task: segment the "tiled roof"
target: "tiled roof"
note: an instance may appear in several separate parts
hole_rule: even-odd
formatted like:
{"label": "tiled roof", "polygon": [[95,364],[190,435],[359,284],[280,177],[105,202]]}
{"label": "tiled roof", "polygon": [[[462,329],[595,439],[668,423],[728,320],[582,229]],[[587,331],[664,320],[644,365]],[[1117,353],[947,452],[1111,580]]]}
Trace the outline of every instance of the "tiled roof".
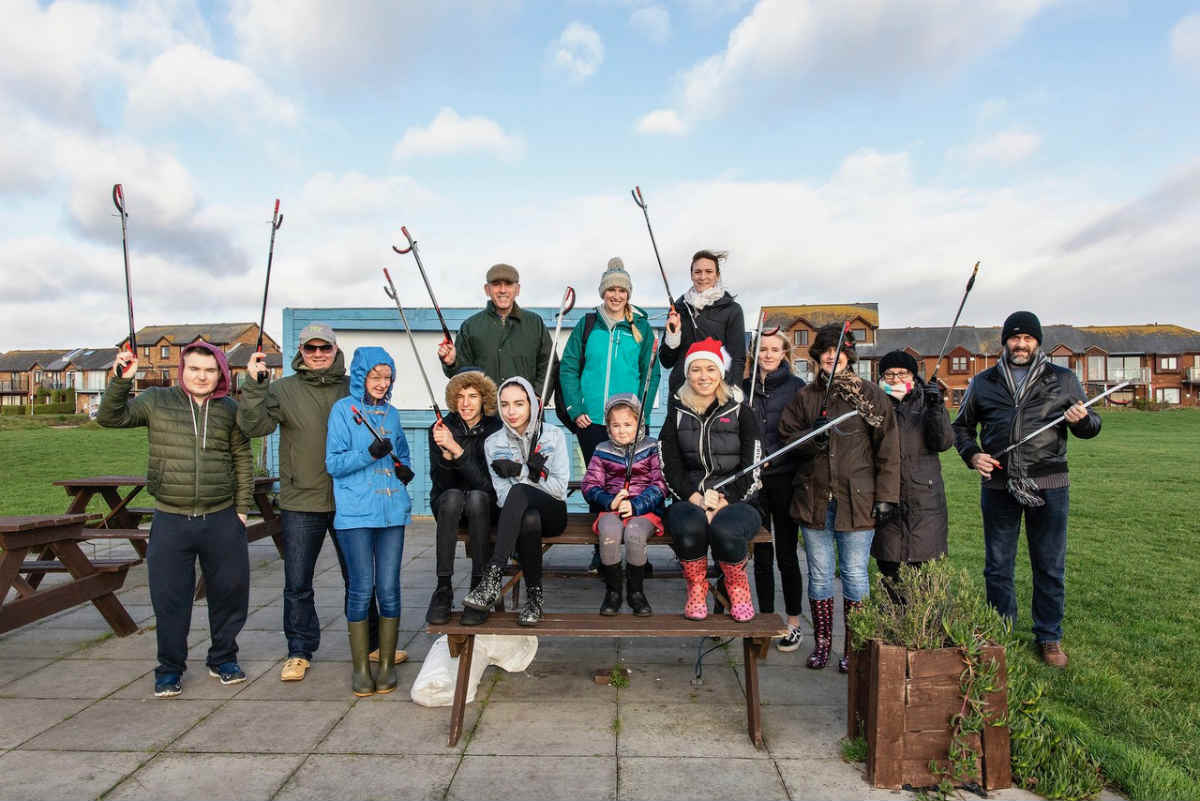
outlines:
{"label": "tiled roof", "polygon": [[257,325],[252,322],[238,322],[232,323],[194,324],[144,326],[135,333],[139,345],[153,345],[164,337],[176,345],[190,343],[200,337],[211,344],[222,345],[229,344],[249,328]]}
{"label": "tiled roof", "polygon": [[[246,343],[239,343],[225,353],[230,368],[245,368],[251,356],[254,352],[254,346]],[[281,353],[267,352],[265,361],[269,368],[282,368],[282,357]]]}
{"label": "tiled roof", "polygon": [[111,368],[118,352],[118,348],[112,347],[103,347],[101,348],[88,348],[82,349],[72,357],[71,362],[81,370],[106,370]]}
{"label": "tiled roof", "polygon": [[71,351],[67,349],[56,349],[54,350],[14,350],[0,355],[0,371],[11,372],[22,372],[32,369],[35,364],[44,368]]}
{"label": "tiled roof", "polygon": [[[767,313],[766,328],[777,326],[787,329],[800,320],[804,320],[815,329],[833,322],[839,324],[846,320],[861,317],[872,327],[877,327],[879,323],[878,302],[823,305],[819,304],[792,306],[766,306],[762,308]],[[758,320],[751,320],[748,316],[747,325],[754,328]]]}
{"label": "tiled roof", "polygon": [[[1110,354],[1171,354],[1200,352],[1200,332],[1176,325],[1092,326],[1046,325],[1043,329],[1043,347],[1048,351],[1062,345],[1078,355],[1095,346]],[[873,346],[858,345],[860,356],[877,357],[891,351],[911,348],[922,356],[936,356],[948,332],[948,327],[911,327],[890,329],[881,328],[876,331],[876,342]],[[946,353],[960,346],[973,354],[996,354],[1000,352],[1000,327],[959,326],[952,335]]]}

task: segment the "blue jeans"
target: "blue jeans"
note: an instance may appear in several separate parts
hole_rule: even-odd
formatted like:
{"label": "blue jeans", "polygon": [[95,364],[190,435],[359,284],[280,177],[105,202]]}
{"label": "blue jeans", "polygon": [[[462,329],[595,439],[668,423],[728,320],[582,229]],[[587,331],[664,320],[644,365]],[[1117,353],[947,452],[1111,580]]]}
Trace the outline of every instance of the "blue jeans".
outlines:
{"label": "blue jeans", "polygon": [[825,529],[802,527],[807,559],[809,579],[809,597],[813,600],[825,600],[834,597],[834,570],[840,565],[843,597],[851,601],[861,601],[869,596],[869,560],[874,529],[840,532],[833,529],[836,513],[836,501],[830,501],[827,510]]}
{"label": "blue jeans", "polygon": [[372,594],[377,598],[380,616],[384,618],[399,618],[401,610],[400,574],[403,551],[405,526],[395,526],[383,528],[361,528],[338,530],[335,534],[346,560],[349,574],[349,582],[345,605],[347,622],[360,622],[368,617]]}
{"label": "blue jeans", "polygon": [[[281,510],[285,584],[283,596],[283,625],[289,657],[301,657],[311,661],[320,644],[320,625],[316,610],[313,584],[315,565],[325,540],[326,531],[332,532],[333,512],[305,512]],[[371,649],[377,648],[378,628],[378,609],[373,601],[369,609]],[[331,536],[345,587],[349,586],[347,566],[336,537]]]}
{"label": "blue jeans", "polygon": [[1033,580],[1032,619],[1036,642],[1060,641],[1062,637],[1061,625],[1065,606],[1065,574],[1066,536],[1069,502],[1069,488],[1039,490],[1037,494],[1046,501],[1042,507],[1023,507],[1006,490],[983,488],[981,492],[981,507],[986,551],[984,575],[988,602],[1015,624],[1017,619],[1017,603],[1013,577],[1022,516],[1024,516]]}

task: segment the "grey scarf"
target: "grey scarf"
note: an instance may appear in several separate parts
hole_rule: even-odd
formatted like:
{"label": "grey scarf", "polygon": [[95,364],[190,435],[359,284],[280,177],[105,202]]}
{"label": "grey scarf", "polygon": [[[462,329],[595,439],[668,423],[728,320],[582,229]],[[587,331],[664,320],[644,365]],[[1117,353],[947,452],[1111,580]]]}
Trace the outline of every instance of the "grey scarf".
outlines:
{"label": "grey scarf", "polygon": [[[1008,359],[1008,352],[1006,347],[1003,357],[998,360],[997,368],[1015,402],[1014,427],[1011,433],[1012,441],[1019,441],[1025,434],[1020,428],[1022,408],[1030,389],[1043,373],[1049,360],[1040,348],[1035,351],[1031,359],[1028,372],[1023,382],[1018,386],[1012,372]],[[1044,500],[1036,494],[1038,487],[1035,481],[1028,476],[1026,464],[1021,454],[1022,449],[1018,447],[1011,451],[1006,468],[1008,473],[1007,488],[1010,494],[1023,505],[1029,507],[1039,507],[1044,505]]]}

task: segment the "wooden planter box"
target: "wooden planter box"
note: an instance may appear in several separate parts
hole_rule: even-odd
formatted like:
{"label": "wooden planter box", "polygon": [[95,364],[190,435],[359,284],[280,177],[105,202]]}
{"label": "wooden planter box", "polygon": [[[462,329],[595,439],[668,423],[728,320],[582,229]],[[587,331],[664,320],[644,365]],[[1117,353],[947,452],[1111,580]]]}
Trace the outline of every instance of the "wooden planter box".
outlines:
{"label": "wooden planter box", "polygon": [[[945,769],[950,741],[949,720],[961,710],[960,677],[965,665],[957,648],[916,651],[872,641],[866,649],[851,653],[848,687],[848,735],[851,739],[864,733],[868,744],[867,779],[873,786],[894,789],[907,785],[918,787],[936,784],[938,779],[930,770],[931,759]],[[988,791],[1011,787],[1010,738],[1008,727],[984,726],[982,738],[974,737],[981,774],[971,778]],[[1007,710],[1007,690],[1004,648],[997,645],[984,648],[984,660],[999,661],[999,691],[987,696],[984,715],[989,722],[1001,718]]]}

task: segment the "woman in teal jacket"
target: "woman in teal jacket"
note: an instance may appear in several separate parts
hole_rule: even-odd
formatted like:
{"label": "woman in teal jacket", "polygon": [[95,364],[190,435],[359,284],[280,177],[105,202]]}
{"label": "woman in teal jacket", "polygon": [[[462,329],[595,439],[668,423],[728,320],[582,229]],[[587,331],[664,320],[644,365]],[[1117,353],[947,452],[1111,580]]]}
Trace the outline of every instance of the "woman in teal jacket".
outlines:
{"label": "woman in teal jacket", "polygon": [[654,333],[644,312],[628,302],[633,286],[620,258],[612,258],[601,278],[599,290],[603,302],[592,314],[594,320],[584,342],[587,319],[576,324],[564,349],[559,374],[563,397],[586,465],[599,444],[609,438],[604,423],[604,409],[607,399],[615,394],[629,393],[640,399],[649,370],[652,376],[649,397],[653,398],[658,383],[659,367],[653,356]]}
{"label": "woman in teal jacket", "polygon": [[[343,552],[349,575],[346,608],[353,667],[352,686],[356,696],[391,692],[397,685],[395,651],[401,607],[400,574],[405,528],[411,518],[411,502],[405,485],[413,478],[408,447],[397,410],[388,403],[394,382],[395,364],[386,351],[378,347],[360,347],[354,353],[350,373],[350,394],[333,405],[330,413],[326,446],[326,468],[332,477],[336,509],[334,521],[335,534]],[[372,677],[369,666],[368,614],[372,593],[377,597],[380,612],[379,629],[380,662],[377,677]]]}

